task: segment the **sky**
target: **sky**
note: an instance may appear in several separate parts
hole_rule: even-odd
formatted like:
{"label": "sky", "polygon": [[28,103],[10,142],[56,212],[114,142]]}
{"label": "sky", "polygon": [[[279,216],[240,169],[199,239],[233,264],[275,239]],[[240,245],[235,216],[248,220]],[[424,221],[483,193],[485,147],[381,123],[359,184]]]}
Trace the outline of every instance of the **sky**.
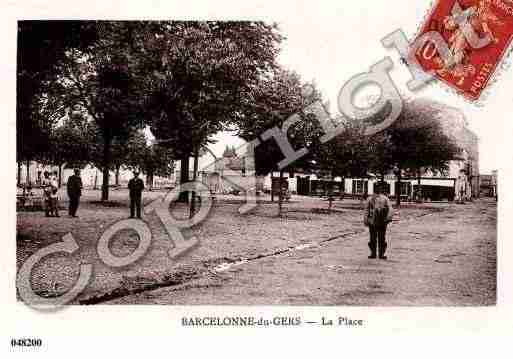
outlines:
{"label": "sky", "polygon": [[[336,111],[337,96],[343,84],[356,74],[369,71],[370,66],[388,56],[395,62],[391,74],[394,82],[401,92],[412,98],[420,97],[432,99],[460,109],[464,114],[471,130],[479,136],[480,164],[480,172],[484,174],[500,167],[501,162],[498,158],[502,145],[509,141],[511,131],[505,131],[513,96],[513,77],[510,73],[512,69],[502,70],[502,76],[489,89],[487,98],[480,107],[463,100],[460,96],[452,93],[436,82],[422,90],[412,93],[404,86],[410,77],[407,68],[399,62],[399,56],[395,50],[384,48],[381,44],[381,38],[398,29],[402,29],[409,39],[417,32],[432,3],[431,0],[412,1],[400,0],[366,1],[310,2],[293,7],[277,4],[266,20],[277,22],[282,33],[286,38],[281,47],[279,63],[299,73],[305,81],[313,81],[321,90],[325,99],[329,101],[331,110]],[[240,145],[242,141],[226,133],[220,133],[215,138],[220,142],[210,147],[217,155],[221,155],[226,144]]]}

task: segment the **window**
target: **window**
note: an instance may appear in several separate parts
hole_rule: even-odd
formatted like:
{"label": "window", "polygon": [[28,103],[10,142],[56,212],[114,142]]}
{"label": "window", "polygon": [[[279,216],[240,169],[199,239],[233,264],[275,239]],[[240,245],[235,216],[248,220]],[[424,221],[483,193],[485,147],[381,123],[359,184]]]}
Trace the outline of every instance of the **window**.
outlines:
{"label": "window", "polygon": [[355,194],[359,194],[368,193],[368,181],[366,180],[358,180],[354,179],[352,182],[352,193]]}
{"label": "window", "polygon": [[400,192],[401,196],[409,196],[411,192],[411,183],[407,182],[401,182],[400,188]]}

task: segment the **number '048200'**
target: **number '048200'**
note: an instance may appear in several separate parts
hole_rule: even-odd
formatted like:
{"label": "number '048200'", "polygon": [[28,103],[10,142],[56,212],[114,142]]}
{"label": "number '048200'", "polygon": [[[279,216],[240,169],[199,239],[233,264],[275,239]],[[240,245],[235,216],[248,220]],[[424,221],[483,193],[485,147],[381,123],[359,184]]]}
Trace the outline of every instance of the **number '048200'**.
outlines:
{"label": "number '048200'", "polygon": [[14,347],[39,347],[43,344],[41,339],[31,338],[20,338],[16,339],[14,338],[12,339],[11,340],[11,346]]}

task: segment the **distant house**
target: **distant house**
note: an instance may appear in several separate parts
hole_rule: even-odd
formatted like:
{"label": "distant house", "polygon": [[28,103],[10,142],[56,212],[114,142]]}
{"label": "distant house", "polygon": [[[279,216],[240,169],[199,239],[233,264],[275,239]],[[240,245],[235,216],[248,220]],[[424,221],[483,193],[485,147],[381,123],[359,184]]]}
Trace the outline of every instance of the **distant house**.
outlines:
{"label": "distant house", "polygon": [[[468,128],[468,124],[462,112],[457,109],[434,103],[433,106],[439,106],[444,116],[439,118],[443,131],[456,142],[462,150],[460,159],[450,161],[446,173],[434,173],[426,170],[420,180],[420,186],[423,198],[427,200],[466,200],[479,196],[480,186],[478,137]],[[332,180],[320,177],[311,173],[295,173],[293,177],[285,173],[291,191],[302,195],[326,195],[329,188],[336,194],[346,194],[354,196],[363,196],[374,193],[375,186],[379,180],[374,174],[370,173],[364,178],[336,178]],[[399,192],[404,199],[413,198],[419,187],[418,178],[409,177],[404,173],[399,189],[396,177],[392,172],[385,176],[386,192],[392,197],[396,197]],[[266,178],[265,187],[270,186],[270,179]]]}
{"label": "distant house", "polygon": [[480,192],[481,196],[491,197],[495,197],[497,193],[497,171],[493,171],[492,174],[481,174],[480,177]]}
{"label": "distant house", "polygon": [[[245,153],[245,148],[236,149],[232,147],[227,146],[221,158],[215,157],[211,152],[206,151],[200,156],[197,177],[201,182],[207,185],[211,193],[228,193],[237,190],[241,192],[248,190],[255,191],[262,190],[263,177],[255,177],[254,162],[254,158]],[[194,174],[193,163],[194,161],[192,157],[189,162],[189,178],[192,180]],[[179,179],[181,171],[180,165],[178,165],[175,170],[174,178]]]}
{"label": "distant house", "polygon": [[[19,164],[16,178],[18,184],[23,185],[29,184],[33,187],[37,187],[41,185],[45,172],[51,173],[59,171],[58,166],[44,165],[36,161],[29,161],[28,172],[27,169],[27,162]],[[83,184],[85,188],[101,188],[103,180],[103,175],[102,170],[90,165],[86,165],[81,171],[81,176]],[[132,171],[127,169],[121,169],[118,174],[117,185],[122,187],[126,187],[130,179],[133,175]],[[153,180],[152,187],[167,187],[173,185],[175,181],[173,177],[164,177],[154,176]],[[73,168],[63,168],[61,172],[61,185],[65,185],[68,179],[73,173]],[[109,172],[109,185],[116,185],[116,174],[114,170]],[[143,173],[140,177],[146,182],[147,178]]]}
{"label": "distant house", "polygon": [[[444,116],[439,118],[442,128],[447,135],[453,139],[462,150],[459,159],[450,161],[448,170],[444,173],[435,173],[425,170],[420,180],[420,186],[423,198],[427,200],[464,200],[479,196],[480,189],[478,137],[468,128],[468,124],[462,112],[457,109],[436,103],[432,106],[439,106]],[[201,157],[198,176],[202,182],[206,184],[212,193],[226,193],[235,188],[270,191],[274,177],[278,177],[280,173],[273,173],[263,177],[254,177],[254,158],[243,153],[244,149],[236,149],[232,147],[226,147],[222,157],[217,158],[211,154],[206,153]],[[346,194],[354,196],[363,196],[369,194],[373,194],[376,184],[379,180],[375,174],[369,173],[363,178],[339,178],[329,179],[313,173],[296,172],[292,174],[285,172],[284,177],[288,184],[289,191],[302,195],[326,195],[329,189],[337,195]],[[404,199],[413,198],[418,189],[419,183],[418,178],[408,177],[405,172],[399,187],[396,177],[392,172],[385,176],[386,190],[391,197],[395,197],[399,192]],[[191,179],[193,170],[191,159],[189,170]],[[175,178],[180,178],[180,170],[178,166]]]}

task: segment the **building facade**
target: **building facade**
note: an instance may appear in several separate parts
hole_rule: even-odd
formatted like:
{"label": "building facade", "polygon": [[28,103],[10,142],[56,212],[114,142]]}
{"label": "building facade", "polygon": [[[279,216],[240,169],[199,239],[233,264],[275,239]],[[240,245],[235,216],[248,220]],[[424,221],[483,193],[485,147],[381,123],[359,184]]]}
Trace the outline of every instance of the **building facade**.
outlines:
{"label": "building facade", "polygon": [[[44,172],[52,173],[59,172],[58,166],[44,165],[36,161],[29,161],[27,166],[27,162],[19,163],[16,178],[17,184],[22,185],[29,185],[33,187],[39,187],[44,177]],[[87,166],[80,170],[83,184],[85,188],[100,188],[103,181],[103,174],[101,170],[88,164]],[[173,176],[165,177],[154,176],[153,180],[152,187],[157,188],[173,186],[175,183]],[[124,187],[128,186],[128,181],[134,176],[131,170],[121,168],[118,174],[117,182],[119,186]],[[73,169],[63,168],[61,171],[61,185],[65,185],[68,179],[73,173]],[[109,184],[116,185],[116,175],[115,171],[110,171]],[[141,173],[141,177],[148,185],[146,176]]]}

